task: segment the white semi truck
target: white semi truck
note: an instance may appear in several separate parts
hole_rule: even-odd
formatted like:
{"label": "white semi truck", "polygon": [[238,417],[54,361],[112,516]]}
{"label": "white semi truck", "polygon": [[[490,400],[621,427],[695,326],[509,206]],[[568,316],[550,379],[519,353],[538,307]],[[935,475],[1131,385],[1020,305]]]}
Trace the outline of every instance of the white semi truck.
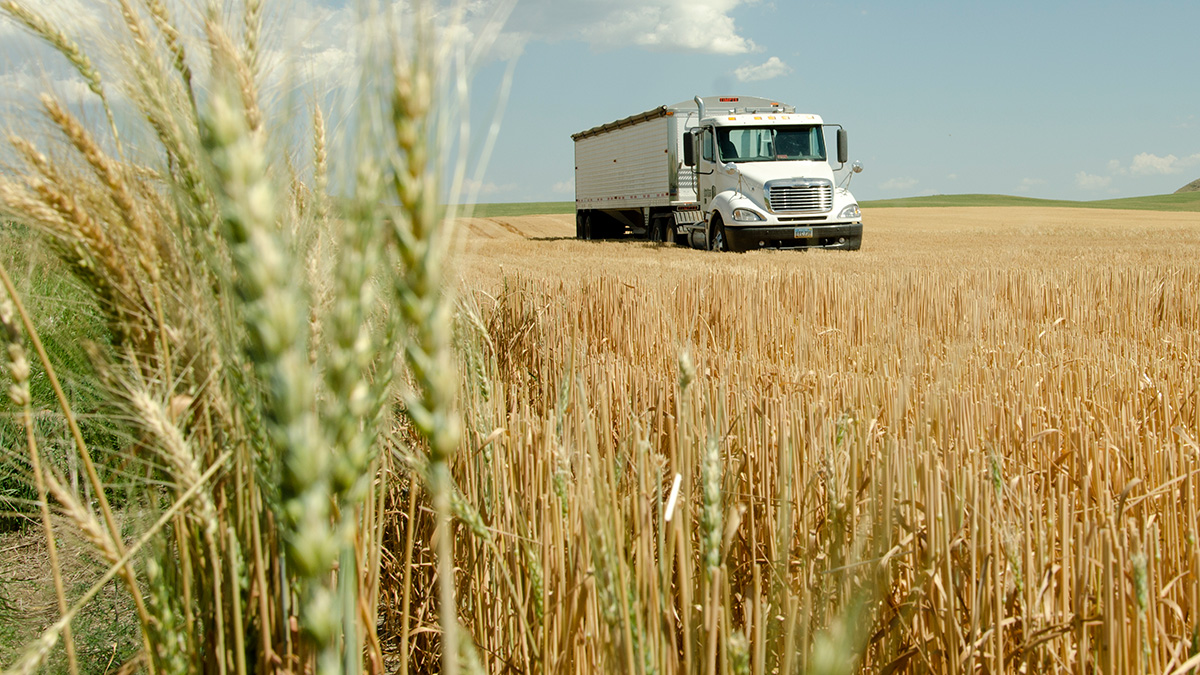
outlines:
{"label": "white semi truck", "polygon": [[[576,237],[586,239],[632,236],[716,250],[746,251],[761,248],[826,248],[855,250],[861,247],[862,221],[858,203],[848,190],[835,185],[833,169],[827,157],[824,129],[835,126],[839,170],[848,162],[847,135],[840,125],[826,125],[818,115],[796,113],[792,106],[757,97],[696,97],[691,101],[663,106],[572,135],[575,151]],[[852,172],[862,170],[855,162]]]}

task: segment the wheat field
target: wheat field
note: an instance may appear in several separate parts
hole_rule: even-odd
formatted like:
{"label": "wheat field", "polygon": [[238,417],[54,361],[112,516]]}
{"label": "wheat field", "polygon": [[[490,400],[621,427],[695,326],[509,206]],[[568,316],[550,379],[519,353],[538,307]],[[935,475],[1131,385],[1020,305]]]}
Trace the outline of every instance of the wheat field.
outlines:
{"label": "wheat field", "polygon": [[[864,251],[722,255],[640,242],[575,242],[570,215],[465,220],[460,269],[463,292],[475,302],[479,380],[464,392],[469,440],[454,475],[485,526],[486,545],[465,532],[458,545],[464,619],[494,672],[512,664],[541,672],[1191,672],[1197,664],[1197,531],[1200,341],[1199,222],[1194,214],[1003,208],[868,210]],[[665,514],[676,474],[682,477],[672,519]]]}

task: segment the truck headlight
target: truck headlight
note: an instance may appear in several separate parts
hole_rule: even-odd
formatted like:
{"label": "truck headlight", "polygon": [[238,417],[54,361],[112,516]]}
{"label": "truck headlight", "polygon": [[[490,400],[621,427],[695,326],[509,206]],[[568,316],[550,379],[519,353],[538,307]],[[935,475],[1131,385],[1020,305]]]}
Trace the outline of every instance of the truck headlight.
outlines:
{"label": "truck headlight", "polygon": [[733,210],[733,220],[741,222],[752,222],[765,220],[762,216],[753,210],[744,208],[738,208]]}
{"label": "truck headlight", "polygon": [[851,204],[843,209],[839,214],[839,218],[858,218],[861,216],[861,212],[857,204]]}

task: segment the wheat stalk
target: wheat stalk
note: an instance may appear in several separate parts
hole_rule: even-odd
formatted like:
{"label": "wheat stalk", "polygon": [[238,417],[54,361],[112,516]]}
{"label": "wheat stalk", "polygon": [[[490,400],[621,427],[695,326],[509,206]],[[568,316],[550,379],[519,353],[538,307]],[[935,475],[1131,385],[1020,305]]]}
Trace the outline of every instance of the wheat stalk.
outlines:
{"label": "wheat stalk", "polygon": [[136,204],[133,191],[123,175],[122,167],[117,162],[106,156],[92,136],[75,117],[68,112],[55,97],[43,93],[40,100],[50,120],[55,123],[94,171],[105,187],[124,220],[124,224],[132,236],[132,245],[138,248],[140,266],[153,281],[157,281],[158,260],[154,259],[153,238],[142,214]]}
{"label": "wheat stalk", "polygon": [[39,668],[66,628],[84,606],[89,602],[114,578],[122,573],[142,547],[152,540],[159,532],[187,503],[202,486],[206,485],[230,457],[232,453],[227,451],[223,454],[202,474],[200,482],[174,502],[122,555],[109,566],[108,570],[83,593],[59,620],[48,628],[32,643],[28,646],[20,659],[11,667],[5,670],[2,675],[30,675]]}
{"label": "wheat stalk", "polygon": [[[87,445],[84,441],[69,402],[31,319],[17,295],[15,287],[4,264],[0,264],[0,280],[19,316],[26,335],[32,344],[55,394],[58,405],[62,411],[75,444],[75,449],[83,461],[86,473],[96,498],[107,529],[102,535],[108,546],[118,555],[126,553],[120,530],[106,496]],[[132,566],[122,565],[119,571],[134,601],[140,622],[144,628],[150,621]],[[53,494],[55,482],[47,475],[47,486]],[[81,514],[77,522],[91,522]],[[143,633],[143,646],[150,648]],[[86,514],[94,520],[88,510]]]}
{"label": "wheat stalk", "polygon": [[393,189],[399,204],[387,235],[398,256],[399,273],[393,278],[392,289],[401,318],[411,331],[403,353],[416,387],[404,396],[406,414],[428,445],[429,460],[425,474],[437,518],[439,613],[442,632],[442,670],[448,675],[456,675],[459,665],[451,516],[453,485],[449,462],[461,442],[461,427],[456,404],[458,385],[452,341],[453,300],[444,278],[444,261],[448,248],[451,223],[443,219],[438,203],[437,182],[431,159],[429,115],[434,105],[434,90],[437,74],[433,71],[431,24],[423,3],[416,7],[411,53],[394,48],[392,77],[391,124],[398,151],[390,155]]}
{"label": "wheat stalk", "polygon": [[[8,371],[12,381],[9,390],[9,398],[20,410],[32,471],[34,477],[40,514],[54,585],[56,599],[60,616],[67,613],[67,605],[62,572],[49,507],[48,490],[34,431],[29,384],[30,366],[20,339],[20,330],[14,318],[15,311],[5,292],[0,294],[0,326],[4,331]],[[66,648],[69,672],[73,675],[78,675],[78,663],[74,641],[69,625],[63,627],[62,635]]]}
{"label": "wheat stalk", "polygon": [[[248,335],[245,350],[265,386],[263,406],[271,453],[282,468],[280,489],[284,539],[291,569],[301,589],[301,622],[317,646],[321,672],[334,672],[341,667],[337,647],[339,615],[329,575],[340,547],[331,519],[330,458],[323,448],[323,436],[314,409],[314,381],[306,345],[306,298],[291,272],[292,258],[275,225],[275,198],[267,170],[263,135],[253,131],[239,86],[226,86],[214,96],[204,120],[205,142],[217,177],[224,234],[230,245],[236,277],[233,283],[239,295]],[[216,45],[226,42],[211,23],[208,32]],[[215,56],[236,58],[235,52],[216,50]],[[239,68],[236,64],[226,64],[227,73]]]}
{"label": "wheat stalk", "polygon": [[144,0],[146,6],[155,25],[163,36],[166,45],[173,57],[173,65],[182,79],[183,85],[195,114],[195,96],[192,84],[193,76],[192,70],[187,62],[187,55],[182,43],[182,37],[179,31],[171,20],[166,4],[161,0]]}

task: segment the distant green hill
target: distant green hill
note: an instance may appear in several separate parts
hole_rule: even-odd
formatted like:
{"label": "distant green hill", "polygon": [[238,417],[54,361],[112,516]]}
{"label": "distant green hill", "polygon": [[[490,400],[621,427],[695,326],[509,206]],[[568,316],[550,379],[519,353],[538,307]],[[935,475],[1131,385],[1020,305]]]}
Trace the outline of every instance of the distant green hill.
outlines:
{"label": "distant green hill", "polygon": [[1128,198],[1086,201],[1052,200],[1002,195],[979,194],[943,195],[897,199],[864,201],[860,206],[867,208],[940,207],[994,207],[1009,206],[1085,208],[1200,212],[1200,191]]}
{"label": "distant green hill", "polygon": [[1186,185],[1175,192],[1175,194],[1178,194],[1194,192],[1200,192],[1200,178]]}
{"label": "distant green hill", "polygon": [[538,202],[516,203],[496,203],[465,205],[459,206],[459,215],[463,216],[489,218],[494,217],[531,215],[564,214],[574,213],[575,207],[575,201],[565,202]]}

